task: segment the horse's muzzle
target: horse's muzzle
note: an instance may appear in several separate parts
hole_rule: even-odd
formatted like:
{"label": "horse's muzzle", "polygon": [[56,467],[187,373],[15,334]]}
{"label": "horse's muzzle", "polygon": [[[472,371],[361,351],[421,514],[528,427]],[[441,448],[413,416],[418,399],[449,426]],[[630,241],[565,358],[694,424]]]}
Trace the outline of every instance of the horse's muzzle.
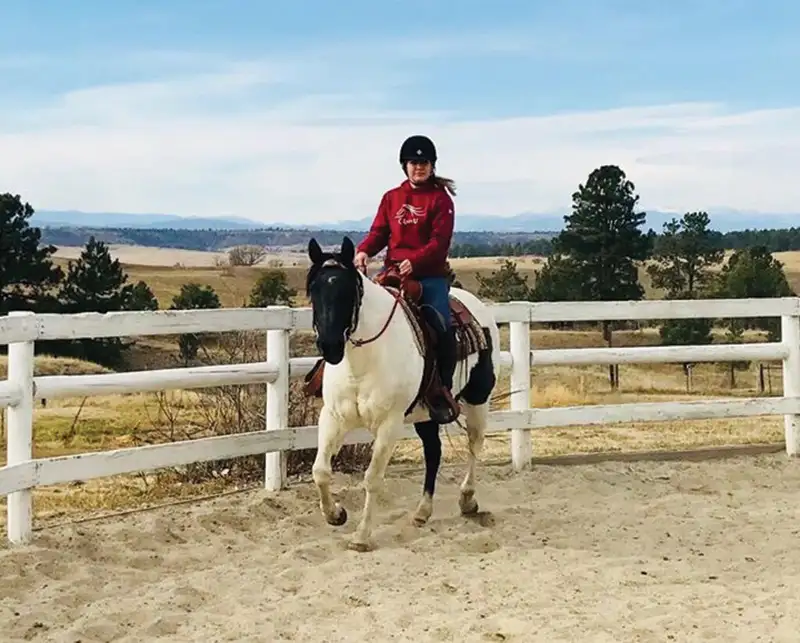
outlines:
{"label": "horse's muzzle", "polygon": [[320,339],[317,339],[316,344],[320,355],[330,364],[335,365],[341,362],[344,358],[345,346],[344,340],[330,341],[324,341]]}

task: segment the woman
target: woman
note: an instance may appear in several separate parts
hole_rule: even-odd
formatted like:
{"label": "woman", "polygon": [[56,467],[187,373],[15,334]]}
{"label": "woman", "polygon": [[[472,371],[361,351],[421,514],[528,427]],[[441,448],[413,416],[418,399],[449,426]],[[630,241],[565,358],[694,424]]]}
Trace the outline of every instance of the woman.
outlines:
{"label": "woman", "polygon": [[441,424],[452,422],[458,417],[460,410],[452,395],[452,383],[456,362],[456,339],[449,306],[449,268],[447,259],[454,228],[454,206],[451,195],[455,195],[454,181],[435,175],[437,155],[434,143],[426,136],[415,135],[406,139],[400,148],[399,161],[407,179],[384,194],[368,234],[358,246],[355,261],[356,267],[365,272],[368,260],[386,247],[385,268],[396,265],[401,275],[410,276],[419,281],[422,287],[422,310],[431,325],[437,332],[437,359],[442,386],[432,405],[432,419]]}

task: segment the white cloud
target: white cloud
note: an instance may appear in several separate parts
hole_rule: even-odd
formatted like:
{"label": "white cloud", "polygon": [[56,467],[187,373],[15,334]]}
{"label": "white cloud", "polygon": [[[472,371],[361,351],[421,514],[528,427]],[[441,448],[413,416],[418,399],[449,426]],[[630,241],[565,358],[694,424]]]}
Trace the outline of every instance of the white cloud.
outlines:
{"label": "white cloud", "polygon": [[[408,101],[410,78],[388,72],[385,80],[375,59],[340,68],[333,62],[306,56],[290,61],[232,64],[224,69],[148,82],[89,87],[66,93],[47,105],[0,117],[0,175],[5,180],[0,189],[18,192],[38,209],[79,209],[93,211],[164,212],[192,215],[234,214],[264,221],[314,222],[371,216],[383,191],[402,180],[396,154],[403,137],[420,131],[431,135],[440,149],[439,171],[459,182],[458,212],[511,215],[523,211],[547,211],[568,206],[572,192],[594,167],[604,163],[618,163],[635,183],[645,208],[674,210],[727,208],[796,213],[800,199],[800,186],[793,175],[800,162],[800,108],[737,112],[717,104],[678,104],[490,120],[464,119],[447,112],[428,111],[416,100]],[[315,94],[308,86],[328,76],[325,87],[340,86],[338,90]],[[482,43],[488,50],[503,43],[487,36]]]}

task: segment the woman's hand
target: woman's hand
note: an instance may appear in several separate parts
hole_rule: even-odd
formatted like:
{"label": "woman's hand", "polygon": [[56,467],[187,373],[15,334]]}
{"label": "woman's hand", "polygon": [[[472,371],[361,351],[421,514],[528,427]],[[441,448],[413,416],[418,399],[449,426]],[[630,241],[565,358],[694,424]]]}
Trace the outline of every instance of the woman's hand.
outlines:
{"label": "woman's hand", "polygon": [[366,252],[358,252],[354,258],[354,264],[357,269],[366,274],[367,264],[369,257]]}
{"label": "woman's hand", "polygon": [[413,269],[411,262],[407,258],[399,264],[399,270],[400,274],[404,276],[408,276],[412,273]]}

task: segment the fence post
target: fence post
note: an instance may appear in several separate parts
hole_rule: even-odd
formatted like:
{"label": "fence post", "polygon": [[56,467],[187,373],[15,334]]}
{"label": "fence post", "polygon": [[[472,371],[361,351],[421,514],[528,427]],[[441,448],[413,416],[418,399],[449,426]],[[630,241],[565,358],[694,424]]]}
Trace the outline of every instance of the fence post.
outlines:
{"label": "fence post", "polygon": [[[7,465],[14,465],[33,459],[33,386],[34,364],[34,341],[9,343],[7,378],[20,392],[21,396],[18,403],[6,408],[7,442]],[[15,544],[24,544],[30,541],[32,534],[33,515],[32,510],[32,490],[26,489],[9,494],[7,498],[7,518],[8,540]],[[34,313],[27,311],[12,311],[8,316],[21,317],[33,317]]]}
{"label": "fence post", "polygon": [[[800,316],[781,316],[781,339],[788,351],[788,356],[782,361],[783,383],[783,397],[800,397]],[[788,456],[800,456],[800,415],[793,415],[789,414],[784,416],[785,448]]]}
{"label": "fence post", "polygon": [[[510,335],[510,351],[512,358],[512,366],[510,378],[510,408],[515,411],[528,410],[530,406],[530,366],[531,362],[530,351],[530,321],[510,321],[509,325]],[[511,429],[511,452],[512,466],[515,471],[521,471],[529,466],[532,456],[532,441],[529,429]]]}
{"label": "fence post", "polygon": [[[267,333],[266,344],[267,360],[278,365],[278,375],[276,381],[267,383],[266,404],[266,430],[278,430],[288,428],[289,406],[290,359],[289,342],[289,331],[284,329],[269,329]],[[265,489],[272,491],[277,491],[283,488],[287,477],[286,464],[286,453],[278,451],[265,454]],[[269,308],[288,308],[275,306]]]}

